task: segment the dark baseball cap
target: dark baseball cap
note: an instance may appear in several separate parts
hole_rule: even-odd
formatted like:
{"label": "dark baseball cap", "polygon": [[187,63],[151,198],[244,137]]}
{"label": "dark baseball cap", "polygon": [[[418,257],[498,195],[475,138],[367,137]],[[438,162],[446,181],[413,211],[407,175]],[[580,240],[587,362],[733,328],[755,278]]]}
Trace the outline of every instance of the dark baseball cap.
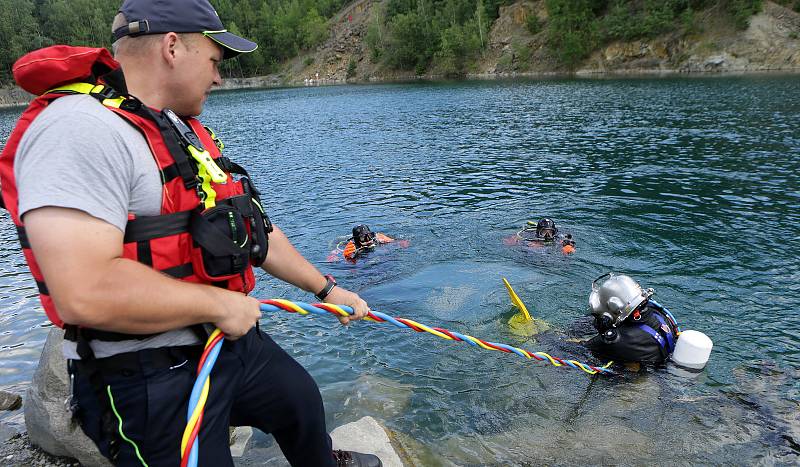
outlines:
{"label": "dark baseball cap", "polygon": [[248,53],[254,51],[258,46],[253,42],[228,32],[223,25],[215,10],[208,0],[125,0],[119,10],[126,18],[128,24],[113,31],[115,41],[125,36],[137,36],[149,34],[161,34],[170,32],[181,33],[201,33],[223,47],[225,59],[234,57],[242,53]]}

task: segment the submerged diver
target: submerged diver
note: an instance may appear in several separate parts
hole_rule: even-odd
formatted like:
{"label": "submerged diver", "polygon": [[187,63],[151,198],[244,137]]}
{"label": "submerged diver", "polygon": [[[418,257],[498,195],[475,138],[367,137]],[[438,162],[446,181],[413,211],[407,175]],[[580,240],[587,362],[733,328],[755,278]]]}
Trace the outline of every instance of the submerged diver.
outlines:
{"label": "submerged diver", "polygon": [[553,220],[549,218],[542,218],[536,224],[532,221],[528,221],[524,227],[513,236],[505,239],[504,242],[508,245],[516,245],[521,244],[525,246],[535,248],[560,244],[563,254],[571,254],[575,252],[575,242],[572,235],[568,233],[564,234],[560,234]]}
{"label": "submerged diver", "polygon": [[[328,261],[334,261],[341,251],[344,258],[350,261],[355,261],[358,257],[376,249],[377,246],[396,242],[396,240],[382,233],[377,232],[372,232],[367,225],[362,224],[357,226],[352,229],[352,237],[340,242],[328,258]],[[402,240],[397,243],[402,247],[408,247],[408,240]]]}
{"label": "submerged diver", "polygon": [[644,289],[629,276],[607,273],[597,278],[592,284],[592,291],[589,298],[591,313],[594,318],[594,326],[598,334],[583,344],[597,356],[627,364],[643,363],[662,364],[673,354],[680,330],[674,317],[667,309],[652,299],[653,289]]}

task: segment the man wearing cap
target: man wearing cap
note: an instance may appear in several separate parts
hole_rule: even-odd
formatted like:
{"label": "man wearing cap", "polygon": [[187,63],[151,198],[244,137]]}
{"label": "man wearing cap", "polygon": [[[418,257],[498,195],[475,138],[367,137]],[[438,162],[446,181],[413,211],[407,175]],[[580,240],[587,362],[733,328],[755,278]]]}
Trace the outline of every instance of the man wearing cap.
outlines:
{"label": "man wearing cap", "polygon": [[[352,307],[354,321],[365,317],[368,305],[356,294],[336,286],[296,251],[282,231],[257,215],[248,197],[243,207],[230,200],[255,191],[236,179],[213,179],[214,164],[198,156],[189,178],[182,179],[178,151],[169,149],[167,108],[181,117],[174,128],[193,128],[185,148],[188,154],[192,141],[219,156],[212,141],[192,116],[199,115],[212,87],[222,83],[218,68],[222,60],[255,50],[257,44],[227,32],[208,0],[125,0],[113,24],[115,57],[124,73],[101,90],[78,91],[79,86],[59,88],[69,95],[50,100],[17,139],[13,133],[3,156],[13,159],[13,176],[4,172],[3,195],[20,232],[20,238],[50,319],[68,331],[63,350],[70,363],[74,410],[85,432],[114,463],[121,465],[178,465],[181,461],[181,438],[186,422],[187,406],[203,341],[197,325],[220,328],[227,336],[211,376],[212,382],[199,436],[200,465],[233,465],[228,447],[228,426],[252,426],[273,434],[291,465],[382,465],[376,456],[331,450],[320,392],[310,375],[257,326],[260,302],[246,294],[254,286],[250,267],[216,281],[205,256],[171,270],[155,266],[178,246],[158,246],[152,238],[129,240],[144,219],[167,219],[172,204],[198,198],[203,220],[215,200],[249,222],[252,236],[260,222],[269,242],[249,248],[247,260],[266,254],[256,263],[272,275],[316,295],[320,300]],[[202,237],[193,230],[177,230],[154,239],[175,239],[175,244],[199,245],[206,256]],[[175,156],[176,179],[170,181],[163,154]],[[225,168],[224,177],[239,165],[213,158]],[[80,59],[82,51],[69,51],[68,60]]]}

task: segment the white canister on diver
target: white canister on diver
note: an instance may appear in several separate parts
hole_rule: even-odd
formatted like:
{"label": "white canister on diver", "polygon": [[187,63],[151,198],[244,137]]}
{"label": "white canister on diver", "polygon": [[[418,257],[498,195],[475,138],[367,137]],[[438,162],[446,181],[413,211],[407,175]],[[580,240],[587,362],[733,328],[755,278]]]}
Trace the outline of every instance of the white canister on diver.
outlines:
{"label": "white canister on diver", "polygon": [[713,345],[712,340],[706,335],[700,331],[689,330],[681,332],[679,337],[675,346],[675,349],[671,357],[672,361],[681,366],[699,370],[704,368],[708,362]]}

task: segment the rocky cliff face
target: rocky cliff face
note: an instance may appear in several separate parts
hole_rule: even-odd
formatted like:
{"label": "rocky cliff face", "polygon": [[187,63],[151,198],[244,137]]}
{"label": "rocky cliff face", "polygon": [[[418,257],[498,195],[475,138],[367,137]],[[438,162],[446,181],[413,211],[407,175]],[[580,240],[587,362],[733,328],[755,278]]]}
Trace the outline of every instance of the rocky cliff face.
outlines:
{"label": "rocky cliff face", "polygon": [[772,2],[766,1],[762,12],[752,17],[748,28],[743,31],[736,30],[718,20],[713,10],[703,11],[700,20],[703,32],[687,35],[672,33],[649,40],[628,42],[615,42],[594,53],[579,70],[579,73],[644,72],[674,71],[681,72],[724,72],[780,70],[800,70],[800,14]]}
{"label": "rocky cliff face", "polygon": [[368,52],[365,40],[369,23],[373,16],[373,8],[382,2],[373,0],[361,0],[350,4],[331,19],[331,29],[329,39],[316,50],[296,58],[289,62],[287,69],[287,81],[292,84],[320,84],[344,82],[348,79],[348,68],[354,68],[351,72],[353,78],[365,80],[372,76],[376,67],[368,60]]}
{"label": "rocky cliff face", "polygon": [[10,88],[0,88],[0,108],[16,106],[26,104],[33,96],[18,88],[12,87]]}
{"label": "rocky cliff face", "polygon": [[[721,72],[779,70],[800,71],[800,14],[767,0],[762,12],[752,18],[748,29],[743,31],[735,29],[712,9],[697,13],[698,33],[672,32],[652,39],[611,43],[596,51],[577,68],[578,74],[612,73]],[[347,69],[354,63],[353,76],[356,80],[411,78],[414,73],[386,70],[369,60],[365,39],[369,21],[373,21],[373,10],[381,4],[382,0],[361,0],[351,4],[334,19],[330,39],[316,51],[292,61],[287,68],[286,81],[295,84],[315,84],[347,81]],[[545,74],[565,72],[546,45],[547,11],[544,0],[523,0],[501,8],[499,16],[490,29],[489,45],[475,71],[477,75]],[[535,15],[541,27],[539,32],[531,34],[526,25],[531,15]]]}
{"label": "rocky cliff face", "polygon": [[489,46],[483,60],[479,65],[479,73],[490,74],[511,74],[523,72],[544,73],[557,71],[559,67],[556,59],[546,47],[546,35],[543,30],[536,34],[531,34],[528,30],[526,24],[531,16],[535,16],[541,25],[545,25],[548,20],[548,12],[543,1],[521,1],[514,4],[500,8],[499,16],[492,26],[489,35]]}

